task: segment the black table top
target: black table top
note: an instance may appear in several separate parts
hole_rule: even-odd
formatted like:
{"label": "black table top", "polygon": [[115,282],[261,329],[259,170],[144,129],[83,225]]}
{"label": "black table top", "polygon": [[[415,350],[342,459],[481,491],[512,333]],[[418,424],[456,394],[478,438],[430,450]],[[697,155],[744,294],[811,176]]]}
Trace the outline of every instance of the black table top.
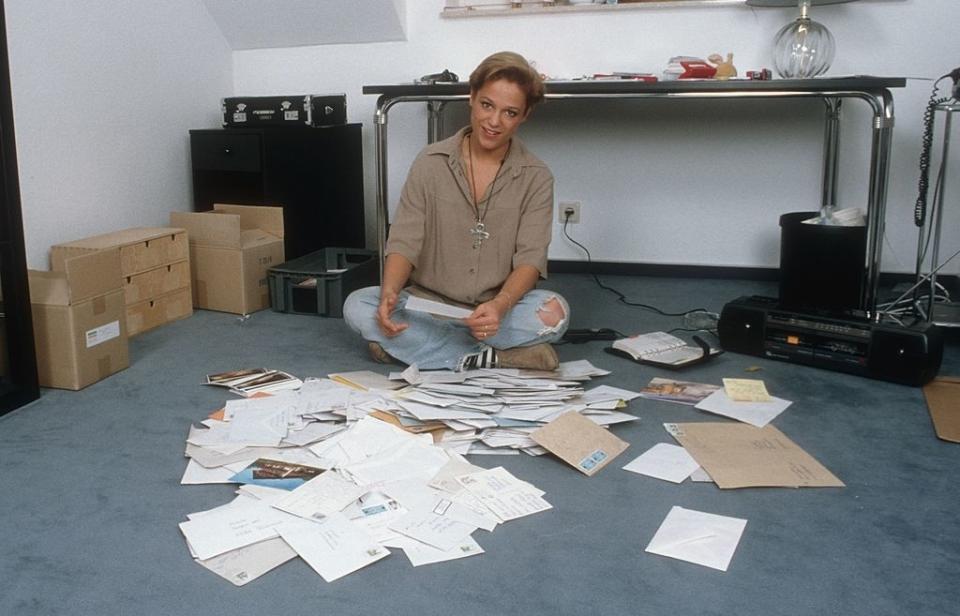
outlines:
{"label": "black table top", "polygon": [[[789,91],[797,93],[874,92],[888,88],[897,88],[906,86],[906,79],[902,77],[850,76],[807,79],[737,80],[677,80],[650,82],[626,79],[618,80],[592,80],[546,81],[547,96],[582,95],[642,94],[756,93]],[[465,95],[469,93],[469,85],[466,81],[457,83],[370,85],[363,86],[363,94],[379,94],[391,98],[410,96],[416,97]]]}

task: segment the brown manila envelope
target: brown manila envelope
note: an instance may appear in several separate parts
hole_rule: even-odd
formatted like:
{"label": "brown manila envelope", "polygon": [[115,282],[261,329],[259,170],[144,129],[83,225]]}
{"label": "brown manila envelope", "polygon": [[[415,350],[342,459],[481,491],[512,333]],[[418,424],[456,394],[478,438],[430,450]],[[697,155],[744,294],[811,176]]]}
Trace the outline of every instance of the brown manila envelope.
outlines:
{"label": "brown manila envelope", "polygon": [[630,445],[575,411],[569,411],[531,434],[531,438],[540,445],[587,476],[592,476],[626,449]]}
{"label": "brown manila envelope", "polygon": [[759,428],[743,423],[712,423],[699,423],[664,424],[665,428],[688,452],[721,488],[768,487],[844,487],[843,483],[815,459],[799,447],[772,425]]}
{"label": "brown manila envelope", "polygon": [[923,387],[924,393],[931,418],[937,435],[940,439],[960,443],[960,377],[938,377]]}

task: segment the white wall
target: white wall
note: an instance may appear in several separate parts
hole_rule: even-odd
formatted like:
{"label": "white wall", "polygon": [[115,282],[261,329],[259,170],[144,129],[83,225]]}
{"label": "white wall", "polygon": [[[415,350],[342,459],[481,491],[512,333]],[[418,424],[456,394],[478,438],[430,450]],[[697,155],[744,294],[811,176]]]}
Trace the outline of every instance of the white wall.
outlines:
{"label": "white wall", "polygon": [[219,98],[232,91],[231,51],[200,0],[165,0],[161,2],[132,2],[128,0],[5,0],[26,249],[29,267],[46,270],[50,244],[127,227],[168,225],[169,211],[192,208],[188,129],[220,126]]}
{"label": "white wall", "polygon": [[[822,108],[811,101],[782,101],[774,104],[715,102],[666,102],[640,105],[587,103],[545,105],[520,132],[524,139],[551,166],[557,178],[557,199],[583,201],[582,223],[569,229],[575,238],[588,246],[595,260],[739,266],[777,266],[780,213],[819,208],[822,140]],[[794,10],[734,7],[615,11],[608,13],[441,19],[442,0],[407,2],[407,42],[242,51],[234,54],[235,94],[247,95],[347,92],[349,121],[363,122],[368,236],[372,242],[375,194],[372,125],[375,97],[361,95],[362,85],[408,82],[423,74],[449,68],[464,78],[487,53],[508,48],[524,54],[549,76],[568,77],[613,70],[660,72],[670,56],[733,52],[740,72],[769,65],[768,44],[779,27],[793,18]],[[813,17],[829,25],[838,40],[838,54],[831,73],[931,77],[942,75],[960,64],[954,24],[960,23],[960,3],[955,0],[877,0],[814,8]],[[887,213],[884,270],[913,271],[917,234],[912,224],[920,140],[920,119],[932,83],[911,79],[905,89],[894,90],[897,118]],[[844,107],[840,207],[866,205],[870,123],[865,104],[849,100]],[[420,105],[400,105],[390,113],[390,202],[394,201],[411,158],[425,142],[425,114]],[[550,253],[553,259],[583,259],[582,253],[562,237],[557,224]],[[943,253],[958,249],[957,209],[953,207]],[[960,195],[960,156],[955,156],[950,173],[954,206]]]}
{"label": "white wall", "polygon": [[[191,208],[188,129],[219,126],[219,98],[224,95],[347,92],[349,120],[364,123],[365,186],[369,240],[372,246],[375,196],[372,125],[375,97],[362,95],[362,85],[406,82],[447,67],[465,78],[480,59],[498,49],[514,49],[533,59],[549,76],[568,77],[608,70],[660,71],[670,55],[733,51],[740,71],[769,64],[766,47],[773,33],[793,16],[789,9],[682,8],[589,14],[441,19],[442,0],[406,1],[407,41],[232,52],[200,0],[130,1],[6,0],[6,9],[27,256],[31,268],[47,268],[47,249],[53,243],[130,226],[166,224],[169,211]],[[776,266],[780,213],[818,207],[822,130],[819,104],[791,100],[771,105],[689,102],[640,104],[560,103],[540,107],[521,134],[557,175],[557,199],[583,201],[582,223],[569,229],[599,260],[742,266]],[[832,27],[840,48],[832,72],[935,77],[960,64],[953,24],[960,23],[960,4],[954,0],[876,0],[815,8],[814,17]],[[922,113],[931,82],[911,80],[906,88],[894,90],[897,116],[884,252],[884,270],[912,271],[917,233],[912,225]],[[864,104],[849,100],[845,105],[840,193],[842,207],[865,204],[869,125]],[[409,162],[425,141],[425,114],[420,105],[403,105],[390,112],[390,196],[395,199]],[[959,249],[960,156],[954,152],[943,255]],[[583,259],[582,253],[562,237],[558,224],[550,254],[553,259]],[[462,111],[450,109],[450,130],[462,122]]]}

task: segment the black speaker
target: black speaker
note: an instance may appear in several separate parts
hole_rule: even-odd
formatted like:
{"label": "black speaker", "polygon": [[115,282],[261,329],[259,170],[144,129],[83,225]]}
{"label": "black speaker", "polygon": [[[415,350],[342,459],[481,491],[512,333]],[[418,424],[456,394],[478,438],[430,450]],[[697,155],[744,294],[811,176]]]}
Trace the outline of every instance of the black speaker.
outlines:
{"label": "black speaker", "polygon": [[[718,323],[718,335],[724,349],[732,352],[756,355],[763,355],[764,349],[766,311],[761,304],[751,304],[731,302],[725,305],[721,313]],[[769,307],[774,307],[775,303],[772,299]],[[752,298],[759,302],[763,298]]]}
{"label": "black speaker", "polygon": [[942,329],[929,327],[922,336],[911,330],[878,329],[873,332],[869,351],[868,364],[871,377],[910,385],[922,385],[930,381],[937,375],[942,361],[943,345]]}

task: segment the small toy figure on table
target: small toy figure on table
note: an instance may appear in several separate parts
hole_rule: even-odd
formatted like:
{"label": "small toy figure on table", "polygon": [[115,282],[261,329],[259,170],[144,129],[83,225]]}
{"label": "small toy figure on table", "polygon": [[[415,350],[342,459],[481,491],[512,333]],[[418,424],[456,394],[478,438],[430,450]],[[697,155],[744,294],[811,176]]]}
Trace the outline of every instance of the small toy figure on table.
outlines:
{"label": "small toy figure on table", "polygon": [[733,53],[728,53],[725,61],[720,54],[712,54],[708,57],[708,61],[715,66],[716,70],[714,78],[720,80],[726,80],[737,76],[737,70],[733,64]]}

